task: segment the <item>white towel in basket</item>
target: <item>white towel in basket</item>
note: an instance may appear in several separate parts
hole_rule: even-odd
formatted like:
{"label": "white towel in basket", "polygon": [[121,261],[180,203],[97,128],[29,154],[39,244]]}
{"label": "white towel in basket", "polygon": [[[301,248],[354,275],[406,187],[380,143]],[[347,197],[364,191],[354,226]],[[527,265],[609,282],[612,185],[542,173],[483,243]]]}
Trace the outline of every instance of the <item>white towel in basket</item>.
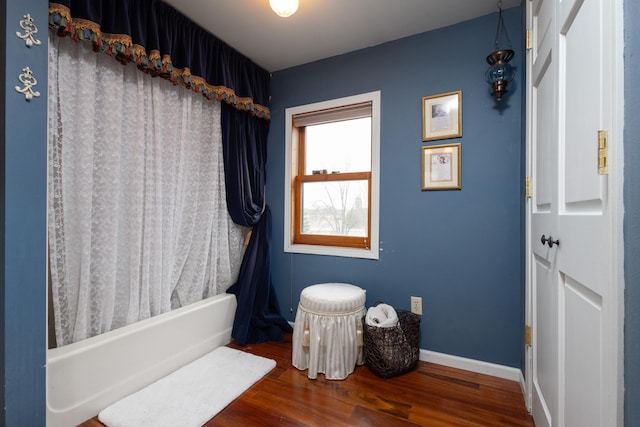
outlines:
{"label": "white towel in basket", "polygon": [[387,304],[382,303],[377,305],[378,306],[373,306],[368,309],[365,317],[365,321],[367,325],[387,328],[396,326],[398,322],[398,317],[397,313],[393,307]]}

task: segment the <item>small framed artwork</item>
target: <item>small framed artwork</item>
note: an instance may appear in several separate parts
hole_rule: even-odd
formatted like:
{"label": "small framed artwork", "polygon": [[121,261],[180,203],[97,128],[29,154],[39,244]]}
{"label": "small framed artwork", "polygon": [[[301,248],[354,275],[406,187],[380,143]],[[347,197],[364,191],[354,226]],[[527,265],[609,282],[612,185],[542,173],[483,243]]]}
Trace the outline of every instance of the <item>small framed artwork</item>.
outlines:
{"label": "small framed artwork", "polygon": [[422,113],[423,141],[453,138],[462,136],[461,117],[461,91],[456,91],[442,94],[424,97],[422,99]]}
{"label": "small framed artwork", "polygon": [[442,190],[461,189],[461,143],[443,145],[425,146],[422,147],[422,190]]}

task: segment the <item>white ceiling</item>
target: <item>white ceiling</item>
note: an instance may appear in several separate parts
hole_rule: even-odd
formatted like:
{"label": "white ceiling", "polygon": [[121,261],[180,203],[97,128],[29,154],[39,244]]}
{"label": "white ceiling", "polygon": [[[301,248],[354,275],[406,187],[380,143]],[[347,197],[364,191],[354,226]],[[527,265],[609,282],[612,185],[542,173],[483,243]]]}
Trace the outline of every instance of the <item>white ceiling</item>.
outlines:
{"label": "white ceiling", "polygon": [[[453,24],[498,11],[497,0],[300,0],[298,11],[289,18],[278,17],[270,8],[268,0],[164,0],[201,26],[267,70],[271,72],[368,47]],[[502,9],[519,5],[522,0],[502,0]],[[488,45],[490,45],[492,35],[488,35]]]}

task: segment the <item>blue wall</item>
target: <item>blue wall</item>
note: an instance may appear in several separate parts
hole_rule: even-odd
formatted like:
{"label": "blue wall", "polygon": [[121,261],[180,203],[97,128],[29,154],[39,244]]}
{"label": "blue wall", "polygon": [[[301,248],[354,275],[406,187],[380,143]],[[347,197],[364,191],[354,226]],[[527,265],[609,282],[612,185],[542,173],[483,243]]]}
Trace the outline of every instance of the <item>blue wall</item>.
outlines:
{"label": "blue wall", "polygon": [[[423,297],[421,348],[521,368],[524,291],[522,221],[522,160],[524,143],[521,130],[524,125],[522,111],[524,68],[521,44],[522,9],[518,7],[505,11],[504,16],[516,55],[512,61],[520,70],[510,92],[499,110],[484,81],[485,57],[490,52],[497,22],[497,13],[442,29],[274,73],[272,79],[272,122],[269,136],[267,198],[273,213],[272,277],[283,313],[293,321],[300,291],[309,284],[332,281],[350,282],[366,288],[368,305],[380,300],[408,310],[410,295]],[[284,108],[375,90],[381,90],[381,112],[380,257],[378,261],[283,253],[284,162]],[[462,90],[463,137],[431,143],[462,142],[462,191],[421,191],[421,97],[456,90]]]}
{"label": "blue wall", "polygon": [[[47,113],[47,2],[42,0],[11,0],[2,2],[2,14],[5,31],[2,39],[4,88],[2,95],[2,139],[0,143],[0,158],[2,165],[2,176],[0,183],[2,216],[0,239],[2,245],[0,263],[2,297],[0,307],[1,313],[0,347],[2,351],[2,371],[3,387],[1,426],[45,426],[46,281],[46,193]],[[15,35],[20,19],[29,12],[40,31],[37,36],[43,44],[29,48]],[[42,95],[29,102],[13,88],[20,83],[17,78],[24,66],[29,66],[38,82],[37,89]]]}
{"label": "blue wall", "polygon": [[625,118],[624,145],[625,155],[624,192],[625,214],[624,224],[625,254],[625,376],[625,426],[640,426],[640,356],[640,262],[640,192],[640,171],[637,166],[640,165],[640,124],[638,120],[640,113],[640,43],[640,27],[636,24],[640,18],[640,4],[635,0],[626,0],[624,5],[625,9]]}
{"label": "blue wall", "polygon": [[[525,81],[519,76],[505,112],[495,111],[482,80],[484,59],[495,31],[495,14],[452,27],[273,74],[273,118],[269,146],[269,202],[274,214],[273,278],[282,307],[292,321],[300,290],[309,283],[345,279],[368,289],[368,303],[381,299],[407,309],[409,294],[425,297],[421,347],[519,367],[522,289],[520,219],[520,161],[522,153],[520,88]],[[45,342],[45,189],[46,91],[42,90],[42,97],[27,105],[14,91],[16,70],[29,64],[36,73],[41,88],[46,87],[46,48],[27,50],[13,34],[20,16],[28,12],[36,19],[45,43],[46,0],[12,0],[0,2],[6,11],[2,75],[6,77],[3,91],[0,192],[0,286],[0,364],[3,376],[1,425],[44,426],[45,384],[44,378]],[[381,259],[377,262],[282,253],[284,107],[380,89],[382,93]],[[640,114],[640,60],[638,56],[640,5],[634,0],[625,0],[625,77],[626,81],[625,170],[625,426],[640,426],[640,288],[640,170],[630,166],[640,164],[640,124],[636,119]],[[426,193],[420,192],[420,97],[458,89],[463,90],[463,188],[461,192]],[[515,63],[521,61],[518,9],[505,11],[509,32],[516,51]],[[493,129],[502,129],[502,135],[493,136]]]}

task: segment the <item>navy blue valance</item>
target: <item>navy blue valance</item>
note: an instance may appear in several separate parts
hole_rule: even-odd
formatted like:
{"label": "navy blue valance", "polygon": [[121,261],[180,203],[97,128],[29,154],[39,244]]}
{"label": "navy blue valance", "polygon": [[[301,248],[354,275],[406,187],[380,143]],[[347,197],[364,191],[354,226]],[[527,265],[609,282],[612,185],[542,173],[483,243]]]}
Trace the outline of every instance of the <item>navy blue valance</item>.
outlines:
{"label": "navy blue valance", "polygon": [[258,117],[269,119],[270,77],[269,73],[161,0],[58,0],[49,4],[49,27],[59,35],[72,37],[77,41],[88,41],[92,43],[94,50],[106,53],[124,63],[133,62],[144,72],[165,78],[200,93],[205,97],[227,103],[242,111],[246,111]]}

